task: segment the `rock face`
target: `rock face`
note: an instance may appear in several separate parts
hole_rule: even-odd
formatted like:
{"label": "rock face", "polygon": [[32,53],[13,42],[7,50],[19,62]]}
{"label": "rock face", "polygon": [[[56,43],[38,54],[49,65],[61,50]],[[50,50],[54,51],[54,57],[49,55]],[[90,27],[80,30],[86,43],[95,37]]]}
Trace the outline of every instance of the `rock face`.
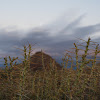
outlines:
{"label": "rock face", "polygon": [[30,65],[31,70],[35,70],[34,71],[38,70],[42,70],[44,68],[49,69],[53,67],[54,68],[56,68],[60,70],[62,67],[61,68],[60,64],[57,63],[52,57],[47,54],[46,54],[41,51],[40,52],[36,52],[35,54],[31,56]]}

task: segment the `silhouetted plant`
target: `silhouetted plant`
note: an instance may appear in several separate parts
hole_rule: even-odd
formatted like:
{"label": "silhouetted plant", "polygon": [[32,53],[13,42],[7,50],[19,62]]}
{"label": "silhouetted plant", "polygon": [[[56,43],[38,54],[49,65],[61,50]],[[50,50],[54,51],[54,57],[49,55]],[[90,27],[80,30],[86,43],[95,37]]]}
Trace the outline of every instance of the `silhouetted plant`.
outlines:
{"label": "silhouetted plant", "polygon": [[[73,48],[73,51],[70,51],[66,50],[66,54],[65,54],[63,59],[62,60],[62,66],[56,63],[56,61],[42,51],[35,54],[31,56],[32,48],[30,43],[28,46],[24,45],[24,50],[22,50],[24,54],[23,53],[24,58],[20,64],[16,64],[16,60],[20,59],[18,58],[19,57],[15,58],[8,57],[10,62],[9,63],[7,57],[4,58],[5,62],[5,69],[0,69],[0,100],[99,100],[100,96],[100,67],[99,63],[97,66],[97,56],[100,52],[99,47],[99,45],[95,43],[94,46],[95,46],[92,51],[92,48],[90,51],[90,47],[93,45],[90,43],[93,43],[89,37],[88,41],[85,41],[86,45],[85,46],[81,44],[74,43],[75,48]],[[91,53],[94,58],[95,59],[89,59],[88,56],[89,54],[89,57]],[[35,70],[31,69],[36,65],[40,67]],[[69,69],[69,62],[71,63],[71,67]],[[79,48],[80,46],[85,47],[85,51],[84,48]],[[83,50],[83,54],[78,53]],[[38,59],[38,63],[42,63],[41,64],[37,64],[36,63]],[[75,66],[76,70],[72,68]],[[89,63],[91,63],[91,66],[89,66]],[[37,57],[38,58],[34,58],[32,57]],[[41,66],[41,70],[39,69]]]}

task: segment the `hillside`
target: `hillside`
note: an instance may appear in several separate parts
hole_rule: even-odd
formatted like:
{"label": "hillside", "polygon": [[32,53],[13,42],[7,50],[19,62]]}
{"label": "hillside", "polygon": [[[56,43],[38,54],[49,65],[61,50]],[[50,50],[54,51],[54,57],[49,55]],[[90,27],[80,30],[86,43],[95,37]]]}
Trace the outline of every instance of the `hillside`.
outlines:
{"label": "hillside", "polygon": [[47,70],[48,69],[53,65],[53,67],[56,67],[57,69],[61,69],[60,63],[59,65],[55,60],[55,59],[52,58],[52,57],[45,53],[41,51],[38,52],[36,52],[33,56],[32,54],[31,59],[30,68],[35,71],[35,70],[39,70],[43,69],[44,66]]}

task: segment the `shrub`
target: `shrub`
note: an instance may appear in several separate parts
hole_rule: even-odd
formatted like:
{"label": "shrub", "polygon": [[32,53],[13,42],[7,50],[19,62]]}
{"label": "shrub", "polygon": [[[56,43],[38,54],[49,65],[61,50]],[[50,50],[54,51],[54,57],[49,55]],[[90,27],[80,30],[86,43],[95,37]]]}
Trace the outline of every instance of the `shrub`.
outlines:
{"label": "shrub", "polygon": [[[46,65],[47,66],[51,66],[51,68],[49,70],[45,68],[42,69],[44,70],[40,70],[34,71],[30,69],[31,47],[30,43],[29,46],[24,46],[24,56],[23,63],[19,64],[14,63],[18,58],[19,57],[11,59],[10,55],[9,58],[10,62],[10,66],[8,66],[8,57],[4,58],[6,67],[5,67],[4,71],[3,69],[0,69],[0,100],[99,100],[100,96],[100,66],[98,65],[99,66],[96,65],[97,57],[100,51],[99,49],[99,45],[98,44],[94,44],[96,45],[95,49],[91,51],[91,49],[89,48],[91,45],[91,43],[93,43],[89,37],[88,41],[84,42],[86,43],[85,50],[77,48],[84,45],[76,45],[78,44],[74,43],[75,48],[72,48],[76,50],[73,52],[71,52],[67,51],[64,58],[62,60],[62,66],[63,66],[59,71],[56,66],[55,68],[55,63],[51,62],[50,61],[50,65]],[[93,58],[95,59],[88,59],[88,55],[92,53]],[[45,65],[44,60],[43,56],[41,59],[43,66]],[[71,62],[71,68],[68,69],[68,63]],[[82,50],[83,52],[82,56],[78,53]],[[76,56],[71,56],[70,52],[71,53]],[[74,65],[76,68],[76,70],[73,69]],[[77,59],[74,62],[73,58]]]}

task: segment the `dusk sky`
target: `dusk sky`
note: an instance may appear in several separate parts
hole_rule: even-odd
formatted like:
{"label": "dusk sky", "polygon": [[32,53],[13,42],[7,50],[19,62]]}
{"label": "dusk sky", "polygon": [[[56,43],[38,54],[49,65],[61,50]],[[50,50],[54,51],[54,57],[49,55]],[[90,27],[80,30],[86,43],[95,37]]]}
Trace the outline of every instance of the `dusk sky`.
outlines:
{"label": "dusk sky", "polygon": [[85,40],[89,37],[91,37],[93,41],[98,41],[96,42],[100,43],[100,0],[0,0],[0,57],[4,56],[8,56],[10,55],[12,56],[19,55],[17,50],[14,47],[22,48],[22,45],[26,43],[28,41],[32,44],[36,43],[34,52],[42,49],[53,56],[56,55],[60,56],[65,50],[70,48],[73,47],[73,43],[78,40],[77,39],[77,38],[81,38]]}

